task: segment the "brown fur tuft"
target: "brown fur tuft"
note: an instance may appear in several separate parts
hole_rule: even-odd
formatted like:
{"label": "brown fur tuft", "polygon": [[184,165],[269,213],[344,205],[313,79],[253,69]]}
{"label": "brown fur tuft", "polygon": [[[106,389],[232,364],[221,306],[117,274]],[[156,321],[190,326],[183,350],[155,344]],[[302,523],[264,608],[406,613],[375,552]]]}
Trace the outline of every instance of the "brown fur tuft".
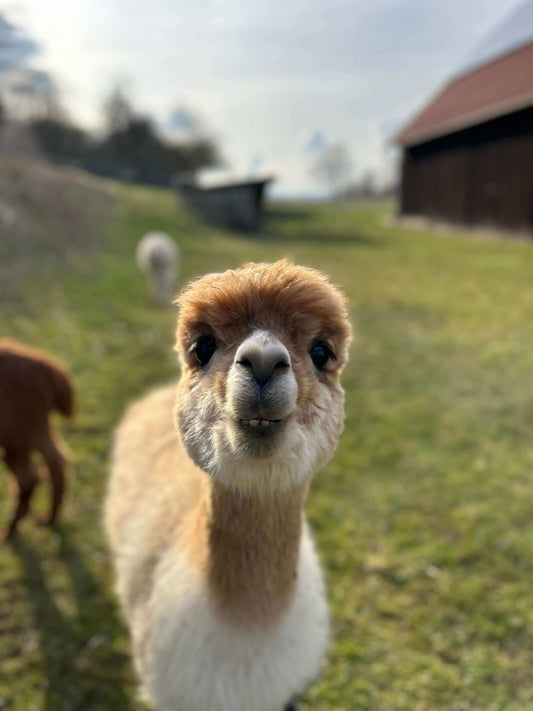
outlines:
{"label": "brown fur tuft", "polygon": [[49,363],[47,368],[51,378],[52,389],[55,396],[55,410],[65,417],[70,418],[74,413],[74,395],[69,376],[65,369]]}
{"label": "brown fur tuft", "polygon": [[[249,263],[240,268],[217,274],[209,274],[194,281],[187,286],[176,301],[180,313],[177,332],[178,350],[184,359],[187,348],[207,323],[216,331],[226,345],[239,341],[251,326],[263,328],[276,332],[285,331],[290,323],[291,333],[286,334],[293,338],[308,338],[319,332],[322,338],[337,341],[345,346],[349,342],[351,335],[344,296],[336,289],[325,275],[312,268],[294,265],[286,259],[270,264]],[[341,352],[340,357],[344,360],[347,353]]]}

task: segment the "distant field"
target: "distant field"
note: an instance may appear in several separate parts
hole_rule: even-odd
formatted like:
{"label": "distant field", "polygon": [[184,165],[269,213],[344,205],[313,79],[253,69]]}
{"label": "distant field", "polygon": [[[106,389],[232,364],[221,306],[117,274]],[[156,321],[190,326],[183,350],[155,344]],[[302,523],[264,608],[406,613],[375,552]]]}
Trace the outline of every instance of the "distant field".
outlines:
{"label": "distant field", "polygon": [[[0,288],[0,332],[50,350],[70,364],[75,377],[80,413],[62,432],[72,451],[72,480],[59,531],[42,530],[27,520],[16,543],[0,545],[0,711],[140,711],[126,634],[112,591],[112,574],[100,523],[111,433],[126,403],[153,385],[178,376],[172,348],[175,313],[152,307],[133,258],[136,241],[148,229],[163,229],[175,235],[183,254],[182,283],[201,273],[228,268],[249,260],[272,260],[282,256],[326,270],[347,292],[357,332],[351,360],[345,374],[347,427],[334,461],[316,476],[307,508],[326,569],[333,620],[332,644],[323,675],[301,704],[302,711],[468,711],[525,711],[533,706],[533,244],[412,232],[384,226],[387,206],[274,206],[261,236],[247,237],[204,227],[185,213],[168,191],[115,186],[115,213],[96,250],[72,252],[69,268],[61,262],[43,272],[38,254],[25,261],[24,270],[3,270]],[[4,474],[0,478],[0,517],[5,520],[11,502]],[[21,274],[25,275],[22,287],[3,289]],[[44,507],[43,486],[35,508]]]}

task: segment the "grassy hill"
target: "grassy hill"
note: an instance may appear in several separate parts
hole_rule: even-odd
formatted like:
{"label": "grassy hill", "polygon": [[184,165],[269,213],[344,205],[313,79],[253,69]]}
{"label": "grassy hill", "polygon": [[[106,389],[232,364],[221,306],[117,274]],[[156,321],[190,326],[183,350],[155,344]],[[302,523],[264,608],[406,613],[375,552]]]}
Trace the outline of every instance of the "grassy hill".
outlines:
{"label": "grassy hill", "polygon": [[[15,543],[0,544],[0,709],[12,711],[140,711],[126,633],[113,596],[111,568],[100,524],[111,432],[127,402],[154,384],[178,377],[172,348],[175,313],[154,308],[132,258],[137,239],[150,228],[173,233],[183,253],[182,283],[201,273],[228,268],[248,260],[265,261],[285,256],[329,272],[348,294],[357,336],[344,380],[347,393],[347,426],[336,458],[315,479],[307,509],[326,569],[333,620],[333,639],[324,674],[301,704],[302,711],[403,710],[533,710],[533,515],[533,436],[533,246],[528,243],[425,234],[385,226],[386,206],[280,206],[272,210],[262,236],[246,237],[203,226],[187,215],[168,191],[110,185],[114,213],[90,251],[64,241],[67,257],[46,268],[32,250],[11,256],[13,269],[3,269],[0,290],[0,332],[49,350],[64,359],[74,371],[79,415],[62,430],[72,452],[70,491],[58,531],[39,529],[28,519]],[[0,479],[0,518],[5,519],[10,506],[6,475]],[[42,486],[35,508],[45,507]]]}

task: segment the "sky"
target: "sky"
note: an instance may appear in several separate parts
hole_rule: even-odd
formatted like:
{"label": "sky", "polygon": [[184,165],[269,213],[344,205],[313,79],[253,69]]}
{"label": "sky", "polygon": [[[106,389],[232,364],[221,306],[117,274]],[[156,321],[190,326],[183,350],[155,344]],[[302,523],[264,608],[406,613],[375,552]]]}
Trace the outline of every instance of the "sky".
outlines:
{"label": "sky", "polygon": [[371,169],[381,180],[386,180],[391,170],[390,140],[406,120],[434,94],[444,81],[480,56],[487,56],[486,42],[521,3],[517,0],[266,0],[38,0],[9,0],[2,6],[8,20],[24,28],[42,49],[31,61],[33,67],[49,71],[55,77],[64,102],[73,118],[88,128],[99,128],[103,99],[117,83],[123,86],[138,110],[153,115],[163,127],[184,108],[197,114],[204,128],[218,141],[228,169],[238,175],[275,174],[277,195],[309,195],[321,190],[311,169],[323,147],[342,142],[352,158],[354,178]]}

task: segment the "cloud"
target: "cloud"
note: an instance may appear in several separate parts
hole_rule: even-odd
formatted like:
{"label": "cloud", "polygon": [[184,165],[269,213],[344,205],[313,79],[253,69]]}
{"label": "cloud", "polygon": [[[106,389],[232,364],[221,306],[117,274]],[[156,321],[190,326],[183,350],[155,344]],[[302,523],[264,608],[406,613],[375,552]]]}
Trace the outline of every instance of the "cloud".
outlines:
{"label": "cloud", "polygon": [[301,136],[309,140],[318,129],[333,141],[347,143],[359,170],[376,163],[382,150],[375,136],[389,137],[450,73],[456,71],[482,35],[516,4],[516,0],[392,0],[253,0],[205,0],[198,2],[184,0],[55,0],[54,4],[19,0],[17,17],[42,47],[41,66],[57,75],[73,114],[88,125],[98,125],[102,97],[118,79],[130,78],[132,100],[142,112],[152,113],[163,125],[175,106],[189,106],[203,118],[206,128],[220,140],[224,156],[236,170],[246,172],[256,152],[264,156],[263,168],[278,172],[287,190],[311,185],[307,155],[302,149]]}

